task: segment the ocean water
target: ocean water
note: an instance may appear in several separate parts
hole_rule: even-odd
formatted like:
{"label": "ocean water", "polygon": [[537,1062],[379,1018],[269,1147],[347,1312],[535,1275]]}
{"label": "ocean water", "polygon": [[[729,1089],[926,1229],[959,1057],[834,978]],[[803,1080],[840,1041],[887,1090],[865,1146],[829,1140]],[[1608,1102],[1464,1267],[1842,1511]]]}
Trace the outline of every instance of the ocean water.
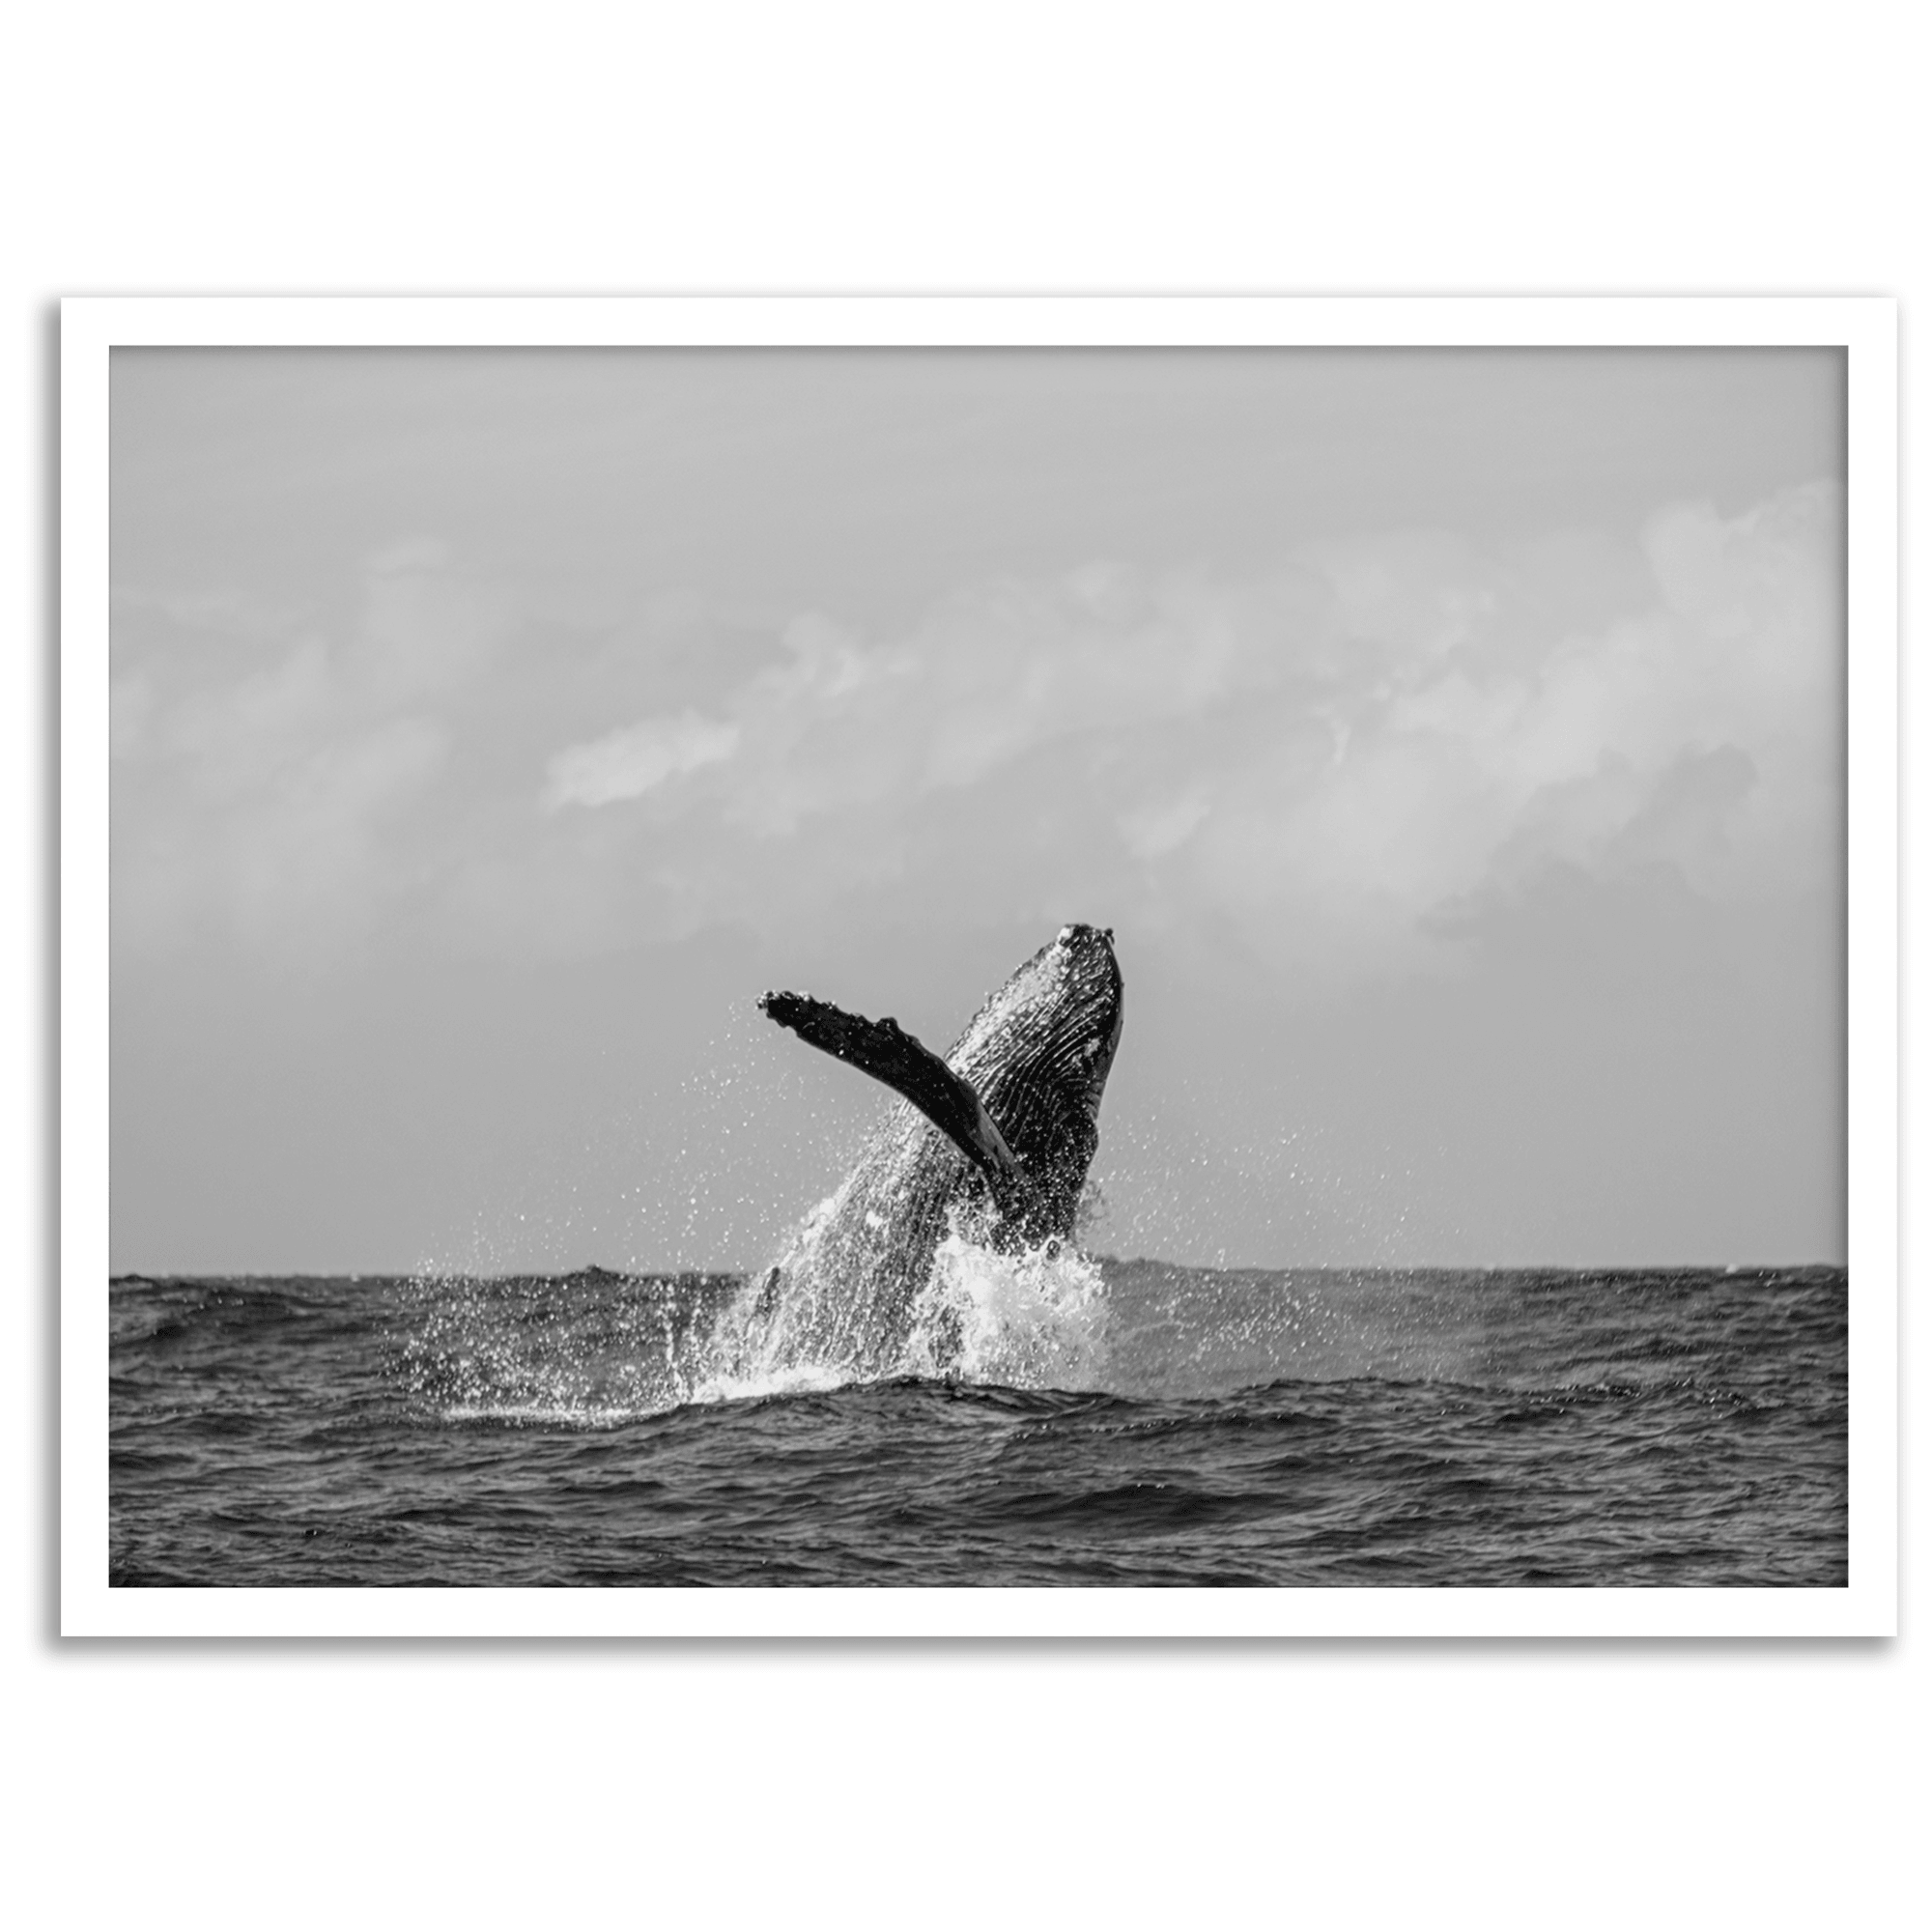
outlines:
{"label": "ocean water", "polygon": [[955,1237],[945,1245],[894,1374],[859,1382],[839,1364],[761,1354],[753,1283],[735,1275],[113,1280],[111,1284],[110,1582],[142,1585],[1843,1585],[1847,1578],[1846,1279],[1843,1270],[1226,1270],[1058,1253],[998,1257]]}

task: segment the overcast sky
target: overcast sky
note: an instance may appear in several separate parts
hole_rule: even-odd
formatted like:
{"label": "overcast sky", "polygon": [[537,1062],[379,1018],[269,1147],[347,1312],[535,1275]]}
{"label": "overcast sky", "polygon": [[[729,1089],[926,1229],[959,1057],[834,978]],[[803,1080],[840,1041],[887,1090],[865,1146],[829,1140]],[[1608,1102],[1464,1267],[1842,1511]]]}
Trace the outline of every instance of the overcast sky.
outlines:
{"label": "overcast sky", "polygon": [[1231,1264],[1843,1260],[1843,359],[1833,352],[119,352],[113,356],[112,1259],[117,1271],[755,1265],[837,1179],[889,1095],[762,1021],[756,994],[788,985],[900,1021],[943,1051],[985,992],[1067,920],[1113,925],[1126,987],[1126,1027],[1101,1119],[1102,1249]]}

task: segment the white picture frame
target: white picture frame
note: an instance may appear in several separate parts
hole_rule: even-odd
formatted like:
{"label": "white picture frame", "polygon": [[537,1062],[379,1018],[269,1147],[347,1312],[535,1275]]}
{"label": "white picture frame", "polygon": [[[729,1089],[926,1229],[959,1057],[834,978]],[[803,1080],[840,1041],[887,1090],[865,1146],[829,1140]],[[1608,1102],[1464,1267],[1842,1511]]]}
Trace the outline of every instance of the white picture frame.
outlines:
{"label": "white picture frame", "polygon": [[[1880,1636],[1896,1633],[1898,1489],[1897,305],[1878,298],[84,298],[63,303],[61,330],[61,1634],[70,1636]],[[1850,1565],[1848,1585],[1834,1589],[710,1590],[112,1589],[107,1582],[108,798],[108,362],[118,346],[902,345],[1823,346],[1842,348],[1848,364],[1848,581]]]}

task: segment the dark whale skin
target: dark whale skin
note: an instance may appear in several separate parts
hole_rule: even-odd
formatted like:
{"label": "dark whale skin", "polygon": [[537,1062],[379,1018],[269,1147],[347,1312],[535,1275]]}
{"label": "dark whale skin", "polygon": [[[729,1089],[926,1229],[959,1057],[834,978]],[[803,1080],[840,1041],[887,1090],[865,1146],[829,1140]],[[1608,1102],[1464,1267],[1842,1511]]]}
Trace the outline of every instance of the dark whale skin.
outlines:
{"label": "dark whale skin", "polygon": [[1123,987],[1109,930],[1076,923],[1065,927],[988,997],[946,1056],[944,1064],[975,1090],[1014,1161],[1010,1179],[992,1178],[921,1109],[904,1100],[891,1108],[845,1182],[777,1265],[752,1285],[748,1339],[767,1370],[809,1361],[863,1376],[894,1373],[909,1336],[916,1300],[951,1225],[983,1244],[1016,1250],[1070,1237],[1082,1188],[1098,1144],[1097,1112],[1121,1035]]}

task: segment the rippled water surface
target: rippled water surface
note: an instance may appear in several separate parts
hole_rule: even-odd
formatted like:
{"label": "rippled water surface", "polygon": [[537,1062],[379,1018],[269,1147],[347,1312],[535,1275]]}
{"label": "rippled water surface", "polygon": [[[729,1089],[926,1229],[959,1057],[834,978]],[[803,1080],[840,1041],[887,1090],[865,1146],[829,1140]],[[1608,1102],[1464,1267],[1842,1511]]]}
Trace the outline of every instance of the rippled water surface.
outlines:
{"label": "rippled water surface", "polygon": [[836,1362],[763,1361],[745,1337],[755,1287],[735,1276],[120,1280],[111,1284],[111,1579],[116,1585],[1087,1584],[1844,1584],[1847,1568],[1846,1280],[1843,1271],[1229,1271],[1057,1256],[1018,1264],[952,1246],[937,1264],[928,1315],[893,1379],[854,1383]]}

